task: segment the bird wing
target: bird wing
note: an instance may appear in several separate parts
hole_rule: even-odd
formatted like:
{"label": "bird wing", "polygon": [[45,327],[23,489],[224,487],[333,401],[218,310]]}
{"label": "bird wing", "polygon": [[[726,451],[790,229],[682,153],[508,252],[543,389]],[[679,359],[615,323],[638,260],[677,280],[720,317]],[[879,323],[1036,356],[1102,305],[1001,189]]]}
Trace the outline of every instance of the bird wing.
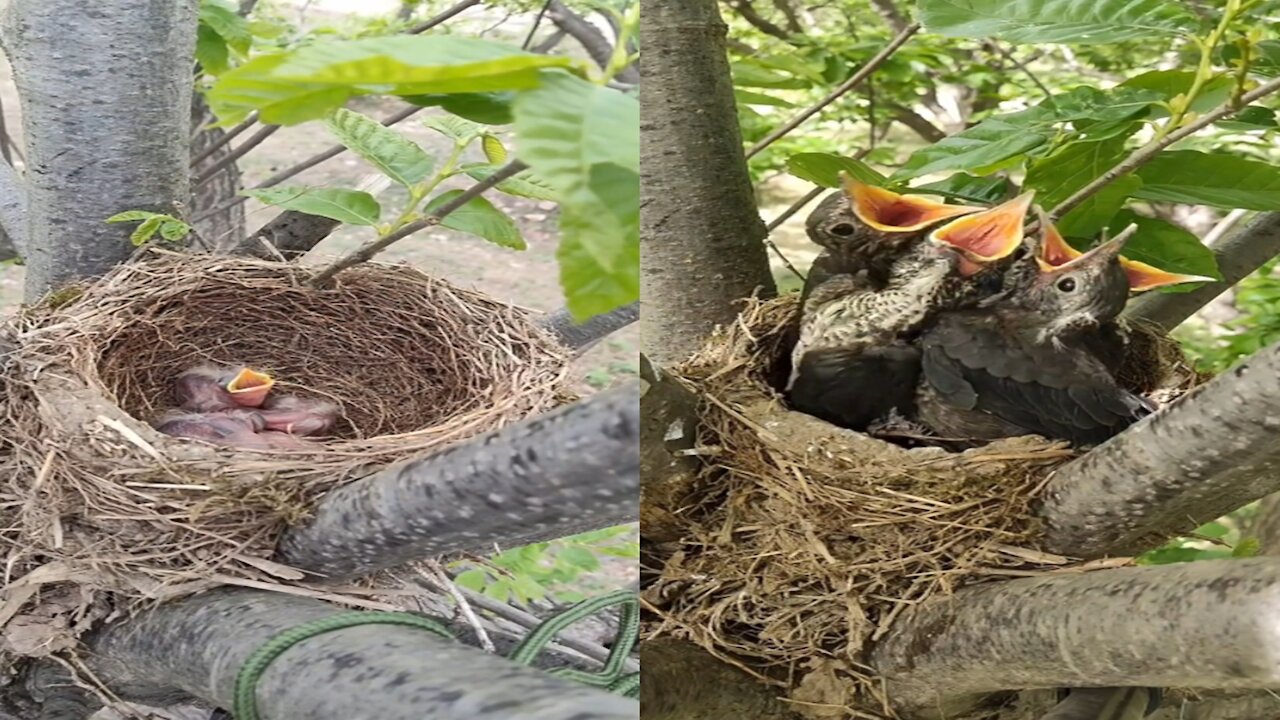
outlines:
{"label": "bird wing", "polygon": [[860,348],[833,348],[811,351],[801,356],[788,398],[796,409],[847,428],[863,430],[873,421],[883,417],[894,408],[907,415],[913,403],[920,370],[920,353],[918,349],[903,344],[882,347]]}
{"label": "bird wing", "polygon": [[943,316],[923,338],[922,372],[926,380],[943,400],[960,408],[985,411],[1031,432],[1078,443],[1097,443],[1108,438],[1155,409],[1149,402],[1119,387],[1102,363],[1081,349],[1029,342],[1018,336],[1002,332],[997,318],[987,312],[958,312]]}

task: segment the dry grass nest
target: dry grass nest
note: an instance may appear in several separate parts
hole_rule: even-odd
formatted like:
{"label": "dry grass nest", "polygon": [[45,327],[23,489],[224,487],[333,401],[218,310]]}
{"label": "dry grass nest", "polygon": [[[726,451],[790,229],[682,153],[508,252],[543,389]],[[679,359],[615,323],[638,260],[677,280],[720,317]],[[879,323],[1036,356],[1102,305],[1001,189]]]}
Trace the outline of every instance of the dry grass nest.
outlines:
{"label": "dry grass nest", "polygon": [[1052,470],[1076,456],[1065,444],[1032,436],[1008,439],[957,454],[938,448],[904,448],[787,410],[775,388],[780,359],[789,353],[788,328],[797,310],[795,295],[765,302],[752,301],[737,323],[719,332],[698,355],[671,373],[700,398],[697,452],[700,468],[683,497],[669,511],[684,524],[683,537],[662,549],[660,575],[645,591],[647,637],[684,637],[766,682],[787,688],[797,711],[824,718],[891,716],[878,681],[864,662],[864,648],[883,634],[903,611],[939,593],[948,593],[967,583],[1071,568],[1070,560],[1037,550],[1038,524],[1032,507]]}
{"label": "dry grass nest", "polygon": [[[553,339],[535,326],[527,312],[404,267],[366,265],[347,271],[327,290],[308,287],[309,272],[294,265],[153,251],[146,260],[125,265],[97,283],[58,294],[14,322],[7,332],[16,346],[4,375],[5,479],[0,486],[0,545],[7,555],[0,615],[10,652],[22,652],[11,633],[25,616],[84,612],[92,595],[103,589],[137,598],[165,599],[220,583],[259,585],[301,580],[301,574],[268,561],[277,536],[288,524],[302,520],[324,492],[399,460],[439,449],[564,403],[566,354]],[[180,371],[202,363],[243,364],[272,373],[282,392],[324,398],[342,407],[336,436],[299,451],[262,453],[215,446],[158,434],[147,422],[174,405],[173,382]]]}

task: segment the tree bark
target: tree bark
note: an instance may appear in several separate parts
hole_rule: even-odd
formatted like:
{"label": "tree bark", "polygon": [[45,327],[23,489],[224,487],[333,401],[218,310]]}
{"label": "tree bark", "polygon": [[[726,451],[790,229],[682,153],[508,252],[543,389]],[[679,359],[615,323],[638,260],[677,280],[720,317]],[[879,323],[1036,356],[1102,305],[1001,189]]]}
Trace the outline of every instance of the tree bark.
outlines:
{"label": "tree bark", "polygon": [[[202,219],[193,223],[196,233],[214,249],[239,243],[245,235],[245,213],[243,203],[230,204],[226,201],[236,197],[242,187],[240,171],[234,160],[228,163],[223,162],[234,150],[229,145],[223,144],[206,157],[191,165],[191,177],[202,176],[216,166],[221,166],[210,180],[193,188],[188,217]],[[191,120],[193,129],[199,128],[191,141],[190,154],[192,160],[204,154],[205,150],[219,143],[226,134],[224,129],[212,127],[204,127],[215,120],[202,95],[194,93],[191,104]]]}
{"label": "tree bark", "polygon": [[26,190],[22,180],[13,166],[7,163],[0,163],[0,228],[3,232],[3,241],[0,245],[0,260],[7,260],[25,255],[27,231]]}
{"label": "tree bark", "polygon": [[542,327],[553,334],[559,342],[577,354],[581,354],[612,333],[630,325],[639,319],[640,305],[638,301],[594,317],[580,324],[567,309],[561,309],[544,317],[539,323]]}
{"label": "tree bark", "polygon": [[[634,720],[637,702],[551,676],[419,629],[384,625],[363,625],[324,633],[304,641],[285,652],[269,665],[258,684],[256,696],[262,720],[345,720],[375,716],[380,720],[508,720],[516,710],[527,720]],[[225,708],[233,707],[235,675],[247,658],[269,638],[302,623],[339,614],[344,610],[314,600],[260,591],[216,590],[146,611],[129,620],[109,625],[89,639],[92,669],[123,698],[164,706],[191,696]]]}
{"label": "tree bark", "polygon": [[1047,523],[1046,546],[1054,552],[1081,557],[1137,553],[1280,489],[1280,446],[1275,439],[1280,427],[1280,347],[1279,343],[1262,350],[1160,412],[1056,471],[1046,491],[1042,513]]}
{"label": "tree bark", "polygon": [[1261,213],[1216,244],[1214,250],[1223,278],[1221,282],[1208,283],[1203,287],[1189,293],[1150,293],[1130,301],[1125,314],[1157,323],[1166,329],[1172,329],[1241,280],[1256,271],[1265,263],[1280,254],[1280,212]]}
{"label": "tree bark", "polygon": [[1280,562],[1260,558],[1106,570],[1080,574],[1062,574],[979,585],[908,610],[872,653],[871,663],[887,680],[889,693],[898,708],[912,718],[953,717],[988,693],[1014,688],[1117,686],[1213,688],[1269,688],[1280,684],[1280,667],[1274,659],[1280,651]]}
{"label": "tree bark", "polygon": [[27,164],[26,174],[28,237],[26,299],[33,302],[49,290],[80,278],[99,275],[131,255],[130,224],[105,224],[107,218],[123,210],[140,209],[172,214],[188,201],[188,178],[191,77],[196,29],[196,0],[139,3],[128,0],[104,0],[90,4],[74,0],[12,0],[5,9],[0,28],[22,100]]}
{"label": "tree bark", "polygon": [[723,663],[690,643],[668,639],[645,642],[642,650],[641,715],[646,720],[723,720],[727,718],[758,720],[799,720],[799,716],[792,712],[777,698],[778,690],[759,683],[748,675]]}
{"label": "tree bark", "polygon": [[726,28],[713,0],[693,0],[677,3],[643,0],[641,102],[645,109],[641,124],[641,168],[642,296],[650,300],[640,324],[646,352],[659,364],[671,365],[690,354],[717,324],[730,322],[738,312],[734,302],[760,289],[765,296],[776,293],[763,242],[767,232],[757,211],[743,153],[725,47]]}
{"label": "tree bark", "polygon": [[321,501],[311,522],[287,533],[279,542],[278,559],[286,564],[336,580],[399,565],[414,560],[464,551],[489,552],[496,541],[510,547],[635,521],[638,489],[638,390],[634,385],[598,394],[586,400],[456,446],[442,453],[396,466],[332,492]]}

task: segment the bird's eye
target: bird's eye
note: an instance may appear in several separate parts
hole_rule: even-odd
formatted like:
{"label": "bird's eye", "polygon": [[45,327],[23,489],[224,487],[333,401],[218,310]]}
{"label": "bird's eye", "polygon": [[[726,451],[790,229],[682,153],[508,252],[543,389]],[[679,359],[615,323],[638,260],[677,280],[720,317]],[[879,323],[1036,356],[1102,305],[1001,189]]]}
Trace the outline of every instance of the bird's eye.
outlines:
{"label": "bird's eye", "polygon": [[831,227],[830,230],[833,234],[844,237],[850,236],[854,234],[855,230],[854,226],[849,223],[840,223]]}
{"label": "bird's eye", "polygon": [[1068,293],[1073,292],[1077,286],[1075,279],[1068,277],[1069,278],[1064,278],[1058,281],[1057,287],[1060,291]]}

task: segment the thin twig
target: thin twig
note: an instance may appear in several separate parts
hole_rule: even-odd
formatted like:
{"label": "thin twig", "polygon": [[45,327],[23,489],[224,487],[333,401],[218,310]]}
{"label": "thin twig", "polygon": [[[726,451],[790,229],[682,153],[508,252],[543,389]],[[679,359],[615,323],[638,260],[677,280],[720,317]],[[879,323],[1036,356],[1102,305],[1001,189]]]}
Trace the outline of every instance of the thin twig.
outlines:
{"label": "thin twig", "polygon": [[1139,148],[1114,167],[1063,201],[1050,212],[1051,217],[1058,218],[1078,206],[1110,183],[1147,163],[1167,147],[1222,119],[1238,112],[1254,101],[1280,91],[1280,78],[1276,78],[1239,97],[1239,104],[1227,104],[1168,134]]}
{"label": "thin twig", "polygon": [[408,30],[408,34],[420,34],[437,26],[447,21],[455,16],[472,7],[480,4],[482,0],[462,0],[462,1],[447,9],[439,14]]}
{"label": "thin twig", "polygon": [[261,129],[215,163],[193,181],[193,187],[199,187],[216,178],[220,172],[232,165],[241,157],[260,144],[281,128],[279,125],[265,125]]}
{"label": "thin twig", "polygon": [[1026,75],[1047,98],[1052,98],[1052,93],[1026,65],[1018,59],[1002,46],[993,42],[991,44],[994,49],[1007,60],[1013,64]]}
{"label": "thin twig", "polygon": [[544,0],[524,41],[521,46],[521,50],[528,50],[537,31],[551,4],[551,0]]}
{"label": "thin twig", "polygon": [[372,259],[377,254],[396,242],[427,228],[438,225],[448,215],[503,181],[528,168],[526,164],[519,160],[512,160],[488,177],[472,186],[448,202],[440,206],[433,214],[407,224],[390,234],[366,245],[334,262],[311,279],[311,286],[323,287],[339,272]]}
{"label": "thin twig", "polygon": [[256,110],[248,115],[244,121],[228,130],[212,144],[190,161],[191,166],[194,167],[241,134],[257,122],[259,114]]}
{"label": "thin twig", "polygon": [[449,593],[454,600],[460,613],[476,634],[478,643],[486,652],[495,653],[496,648],[478,617],[473,610],[467,598],[448,576],[438,561],[430,561],[427,565],[431,570],[435,583]]}
{"label": "thin twig", "polygon": [[919,23],[912,23],[894,37],[887,45],[871,58],[850,78],[811,107],[807,108],[753,146],[745,155],[749,159],[762,151],[774,142],[787,134],[824,108],[856,87],[873,72],[913,35],[921,29]]}

